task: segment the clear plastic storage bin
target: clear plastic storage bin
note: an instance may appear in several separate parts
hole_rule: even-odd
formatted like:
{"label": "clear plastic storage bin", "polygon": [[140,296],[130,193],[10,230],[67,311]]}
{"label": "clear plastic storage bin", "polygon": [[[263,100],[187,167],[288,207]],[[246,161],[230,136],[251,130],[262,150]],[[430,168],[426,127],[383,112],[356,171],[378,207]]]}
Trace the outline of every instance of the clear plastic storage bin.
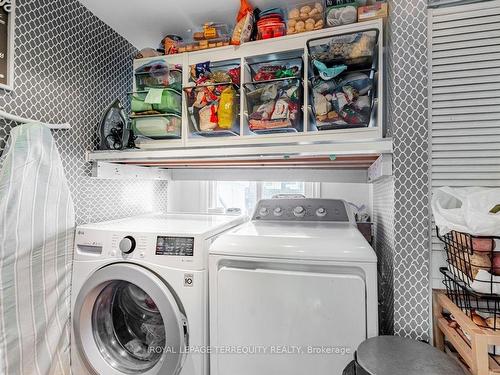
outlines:
{"label": "clear plastic storage bin", "polygon": [[371,68],[376,55],[379,31],[375,29],[359,32],[347,33],[330,37],[326,37],[308,40],[307,45],[308,52],[311,60],[318,60],[330,66],[343,64],[348,65],[351,69],[362,69]]}
{"label": "clear plastic storage bin", "polygon": [[248,119],[248,127],[250,131],[256,134],[287,133],[292,132],[298,132],[303,130],[302,97],[303,97],[302,82],[302,78],[287,78],[266,81],[254,82],[244,84],[244,89],[246,100]]}
{"label": "clear plastic storage bin", "polygon": [[162,115],[136,116],[131,116],[131,127],[135,135],[152,139],[177,139],[181,138],[182,120],[180,116],[176,114],[164,114]]}
{"label": "clear plastic storage bin", "polygon": [[142,91],[131,93],[129,93],[131,104],[132,115],[148,115],[170,113],[182,114],[182,94],[176,90],[168,88],[164,88],[162,94],[160,103],[147,103],[147,97],[150,91]]}
{"label": "clear plastic storage bin", "polygon": [[212,83],[208,84],[184,88],[188,113],[190,129],[190,134],[195,136],[210,137],[218,137],[239,135],[240,131],[240,109],[239,111],[240,96],[239,87],[231,83]]}
{"label": "clear plastic storage bin", "polygon": [[293,5],[289,5],[287,8],[287,35],[308,31],[317,30],[324,28],[325,23],[324,19],[325,15],[325,5],[324,1],[309,1],[307,2],[303,2]]}
{"label": "clear plastic storage bin", "polygon": [[155,88],[168,87],[173,85],[177,85],[179,90],[182,84],[182,70],[180,66],[174,65],[169,65],[162,60],[155,60],[140,67],[135,70],[136,91],[142,91],[151,88]]}
{"label": "clear plastic storage bin", "polygon": [[368,30],[361,32],[348,33],[331,37],[326,37],[309,40],[307,44],[309,56],[309,97],[311,120],[315,130],[329,130],[375,126],[377,107],[378,30]]}
{"label": "clear plastic storage bin", "polygon": [[251,79],[253,82],[260,81],[267,81],[277,79],[296,77],[302,77],[303,69],[303,61],[301,57],[292,57],[290,58],[284,58],[276,59],[253,63],[249,63],[248,65],[251,75]]}

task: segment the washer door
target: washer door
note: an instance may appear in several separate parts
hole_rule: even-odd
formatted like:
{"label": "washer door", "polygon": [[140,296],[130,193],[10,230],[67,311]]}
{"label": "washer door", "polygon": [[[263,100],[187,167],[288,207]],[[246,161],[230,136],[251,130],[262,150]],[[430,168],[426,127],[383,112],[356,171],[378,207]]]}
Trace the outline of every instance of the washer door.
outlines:
{"label": "washer door", "polygon": [[187,344],[187,321],[171,291],[160,278],[143,267],[125,263],[119,263],[102,268],[92,274],[81,290],[76,301],[73,320],[76,343],[80,353],[90,370],[98,374],[115,375],[130,374],[161,375],[176,375],[182,367]]}

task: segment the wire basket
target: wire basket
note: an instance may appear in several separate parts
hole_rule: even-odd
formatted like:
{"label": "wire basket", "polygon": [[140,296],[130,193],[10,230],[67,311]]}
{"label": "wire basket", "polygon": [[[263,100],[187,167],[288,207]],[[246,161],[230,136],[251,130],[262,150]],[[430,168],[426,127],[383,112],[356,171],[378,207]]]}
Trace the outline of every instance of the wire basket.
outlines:
{"label": "wire basket", "polygon": [[444,277],[443,283],[446,289],[447,297],[469,317],[477,326],[495,331],[500,330],[500,296],[477,293],[460,280],[457,280],[453,275],[445,266],[439,269]]}
{"label": "wire basket", "polygon": [[[250,70],[252,82],[267,81],[282,78],[287,78],[302,77],[303,71],[303,60],[302,55],[298,57],[293,57],[272,59],[248,64]],[[288,70],[288,76],[283,72]]]}
{"label": "wire basket", "polygon": [[[212,83],[188,87],[184,87],[190,127],[190,132],[194,135],[205,137],[220,137],[235,136],[239,135],[240,115],[239,105],[240,101],[240,88],[234,84],[229,82],[227,83]],[[233,106],[231,123],[223,126],[219,120],[218,111],[215,111],[215,120],[213,128],[207,129],[203,127],[202,112],[213,105],[218,109],[223,91],[229,87],[233,88],[235,94],[232,103]],[[198,97],[198,93],[207,92],[207,97],[210,97],[210,101],[201,105],[197,105]]]}
{"label": "wire basket", "polygon": [[437,229],[437,236],[445,244],[446,257],[450,270],[456,279],[461,281],[468,287],[477,292],[484,294],[500,294],[500,252],[495,252],[496,243],[500,240],[500,237],[492,237],[474,236],[467,233],[452,231],[442,236]]}
{"label": "wire basket", "polygon": [[[256,134],[268,134],[300,132],[303,130],[303,113],[302,109],[303,93],[302,79],[297,77],[276,79],[246,83],[243,86],[246,99],[248,122],[248,126],[251,131]],[[278,105],[280,101],[286,104],[286,109],[282,111],[289,113],[282,118],[272,119],[277,108],[285,108]],[[272,109],[272,114],[267,117],[261,116],[262,108],[267,106]],[[265,98],[266,92],[270,95],[269,98]]]}

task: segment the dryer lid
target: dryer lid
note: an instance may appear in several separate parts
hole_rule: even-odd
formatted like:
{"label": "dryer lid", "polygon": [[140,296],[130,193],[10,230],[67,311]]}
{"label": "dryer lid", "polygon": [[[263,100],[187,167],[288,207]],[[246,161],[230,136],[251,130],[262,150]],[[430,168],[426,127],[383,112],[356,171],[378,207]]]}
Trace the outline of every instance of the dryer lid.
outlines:
{"label": "dryer lid", "polygon": [[251,221],[225,233],[214,242],[210,249],[210,254],[227,255],[246,257],[254,257],[288,259],[360,262],[375,263],[377,259],[375,252],[359,231],[356,226],[348,223],[289,222],[273,222]]}

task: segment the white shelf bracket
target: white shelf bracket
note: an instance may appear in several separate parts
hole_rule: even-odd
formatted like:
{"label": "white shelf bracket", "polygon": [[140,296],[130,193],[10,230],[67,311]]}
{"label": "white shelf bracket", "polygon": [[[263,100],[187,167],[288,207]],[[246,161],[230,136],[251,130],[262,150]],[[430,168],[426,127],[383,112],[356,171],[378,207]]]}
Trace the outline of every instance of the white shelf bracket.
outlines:
{"label": "white shelf bracket", "polygon": [[133,165],[111,163],[105,162],[97,161],[93,162],[92,171],[92,177],[98,179],[129,179],[152,180],[164,180],[171,181],[171,172],[165,169],[153,167],[145,167]]}
{"label": "white shelf bracket", "polygon": [[393,172],[392,163],[392,154],[382,154],[368,169],[368,183],[372,183],[384,177],[391,176]]}

